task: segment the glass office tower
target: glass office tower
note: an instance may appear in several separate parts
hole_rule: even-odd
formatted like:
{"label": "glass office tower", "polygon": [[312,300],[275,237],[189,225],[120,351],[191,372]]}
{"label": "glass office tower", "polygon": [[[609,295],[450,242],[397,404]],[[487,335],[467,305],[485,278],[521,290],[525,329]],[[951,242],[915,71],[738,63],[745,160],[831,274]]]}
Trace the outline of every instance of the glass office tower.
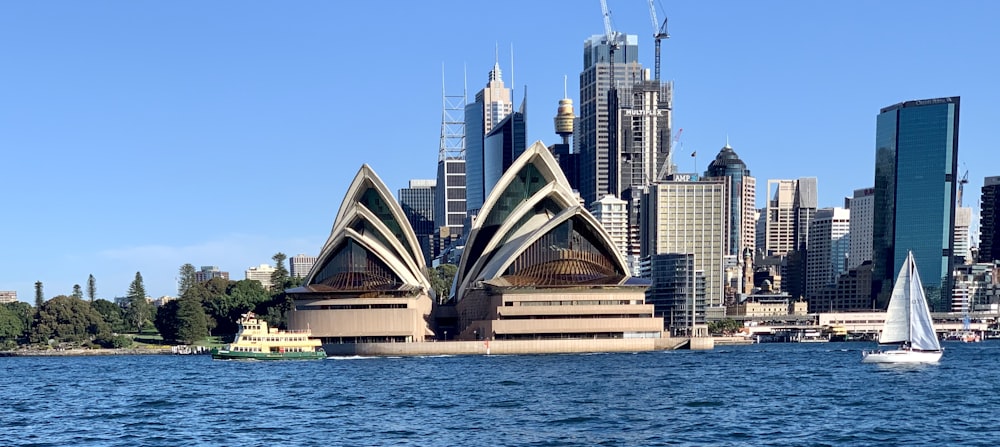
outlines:
{"label": "glass office tower", "polygon": [[909,250],[913,253],[931,310],[941,312],[950,310],[954,241],[952,235],[955,218],[959,120],[959,96],[902,102],[882,109],[877,119],[875,186],[875,209],[886,211],[876,213],[873,232],[874,253],[873,294],[876,308],[882,309],[886,307],[895,278]]}

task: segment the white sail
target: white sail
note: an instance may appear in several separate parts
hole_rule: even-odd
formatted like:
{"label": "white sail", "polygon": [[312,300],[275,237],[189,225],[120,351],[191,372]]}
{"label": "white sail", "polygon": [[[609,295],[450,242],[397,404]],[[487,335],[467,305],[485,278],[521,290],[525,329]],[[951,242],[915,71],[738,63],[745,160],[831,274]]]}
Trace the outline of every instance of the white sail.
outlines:
{"label": "white sail", "polygon": [[884,344],[910,342],[912,348],[919,350],[941,350],[934,330],[929,310],[912,252],[910,252],[902,267],[895,283],[887,309],[885,324],[879,338],[879,343]]}

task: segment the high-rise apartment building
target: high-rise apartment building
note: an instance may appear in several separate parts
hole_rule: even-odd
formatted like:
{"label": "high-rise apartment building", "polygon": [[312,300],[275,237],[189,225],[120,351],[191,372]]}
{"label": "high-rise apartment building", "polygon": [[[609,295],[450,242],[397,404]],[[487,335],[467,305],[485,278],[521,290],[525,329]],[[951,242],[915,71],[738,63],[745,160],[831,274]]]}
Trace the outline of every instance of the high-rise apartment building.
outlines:
{"label": "high-rise apartment building", "polygon": [[848,204],[850,211],[850,247],[848,268],[854,268],[866,261],[872,261],[872,234],[874,223],[874,187],[855,189],[853,197],[848,200]]}
{"label": "high-rise apartment building", "polygon": [[580,156],[580,191],[585,203],[589,204],[610,193],[614,193],[609,178],[609,157],[612,135],[611,126],[616,114],[618,93],[609,94],[609,90],[616,86],[611,85],[611,72],[613,64],[615,84],[631,85],[642,79],[642,66],[638,62],[638,36],[619,34],[615,36],[617,49],[613,51],[614,61],[612,65],[610,46],[606,35],[594,35],[584,42],[584,58],[583,70],[580,75],[580,118],[576,129],[575,140]]}
{"label": "high-rise apartment building", "polygon": [[398,200],[417,238],[427,265],[431,265],[431,260],[435,254],[433,250],[433,242],[436,231],[434,219],[435,213],[435,198],[436,180],[410,179],[407,188],[401,188],[398,193]]}
{"label": "high-rise apartment building", "polygon": [[875,216],[873,236],[873,290],[877,308],[885,309],[896,275],[910,250],[913,254],[931,311],[945,311],[950,310],[954,247],[953,228],[955,223],[960,100],[958,96],[905,102],[882,108],[877,118],[875,182]]}
{"label": "high-rise apartment building", "polygon": [[673,175],[667,181],[651,185],[642,199],[643,224],[641,230],[642,256],[644,260],[655,254],[677,253],[694,255],[694,269],[704,275],[706,283],[705,290],[705,308],[724,306],[724,258],[726,251],[726,236],[729,232],[726,217],[727,192],[725,179],[714,179],[699,181],[692,180],[693,175]]}
{"label": "high-rise apartment building", "polygon": [[229,272],[222,271],[216,266],[201,266],[199,271],[194,272],[194,279],[196,283],[200,283],[208,281],[214,278],[222,278],[229,281]]}
{"label": "high-rise apartment building", "polygon": [[306,276],[317,260],[317,256],[310,256],[303,254],[298,254],[289,258],[290,270],[289,272],[291,277],[296,278],[302,278]]}
{"label": "high-rise apartment building", "polygon": [[276,269],[272,266],[268,264],[261,264],[257,267],[249,267],[245,272],[245,279],[250,280],[255,280],[261,283],[264,289],[270,289],[273,283],[271,278]]}
{"label": "high-rise apartment building", "polygon": [[988,263],[1000,259],[1000,176],[991,176],[984,179],[980,204],[980,222],[979,229],[980,233],[978,262]]}
{"label": "high-rise apartment building", "polygon": [[755,207],[756,193],[756,183],[745,163],[739,157],[727,142],[710,164],[705,174],[707,178],[728,178],[728,191],[727,220],[729,224],[729,231],[727,239],[727,255],[742,257],[742,253],[745,248],[754,249],[756,244],[756,211]]}
{"label": "high-rise apartment building", "polygon": [[810,232],[806,254],[806,298],[811,301],[820,289],[835,286],[838,276],[847,271],[848,254],[850,247],[850,225],[852,214],[850,209],[838,208],[824,208],[817,211],[809,227]]}
{"label": "high-rise apartment building", "polygon": [[[465,139],[467,207],[470,212],[479,211],[488,192],[485,181],[486,157],[485,137],[503,120],[513,111],[512,93],[510,89],[505,87],[498,61],[489,73],[489,79],[486,87],[475,95],[475,100],[465,106]],[[524,149],[523,144],[520,150]]]}

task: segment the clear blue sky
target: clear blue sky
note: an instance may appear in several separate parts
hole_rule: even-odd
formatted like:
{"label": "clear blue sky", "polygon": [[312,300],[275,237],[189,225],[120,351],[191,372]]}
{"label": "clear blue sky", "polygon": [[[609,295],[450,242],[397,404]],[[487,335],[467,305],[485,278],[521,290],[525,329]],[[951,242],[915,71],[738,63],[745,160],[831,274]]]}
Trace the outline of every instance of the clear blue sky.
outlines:
{"label": "clear blue sky", "polygon": [[[22,301],[33,302],[33,282],[43,281],[46,298],[68,293],[93,273],[101,299],[124,295],[137,270],[151,296],[176,295],[176,275],[181,264],[216,265],[242,280],[246,268],[270,261],[275,252],[317,254],[327,237],[347,185],[362,163],[369,163],[394,192],[410,178],[433,178],[440,136],[442,64],[449,93],[460,93],[465,66],[470,97],[485,85],[497,45],[505,82],[514,81],[516,103],[528,87],[528,139],[557,142],[551,126],[566,75],[576,105],[584,39],[604,32],[599,0],[481,2],[451,0],[420,2],[101,1],[0,2],[0,169],[5,186],[0,205],[0,290],[16,290]],[[1000,159],[988,141],[998,120],[997,54],[999,2],[880,1],[810,2],[790,1],[661,1],[660,17],[668,16],[671,38],[663,44],[663,77],[675,81],[674,128],[683,128],[683,152],[697,151],[700,172],[727,139],[758,179],[760,203],[768,179],[818,176],[821,206],[841,206],[843,197],[873,184],[875,118],[880,108],[905,100],[961,95],[960,160],[970,170],[966,196],[976,207],[984,175],[1000,175]],[[653,67],[652,29],[645,0],[608,0],[616,30],[640,36],[640,61]],[[681,170],[694,171],[694,158],[677,156]]]}

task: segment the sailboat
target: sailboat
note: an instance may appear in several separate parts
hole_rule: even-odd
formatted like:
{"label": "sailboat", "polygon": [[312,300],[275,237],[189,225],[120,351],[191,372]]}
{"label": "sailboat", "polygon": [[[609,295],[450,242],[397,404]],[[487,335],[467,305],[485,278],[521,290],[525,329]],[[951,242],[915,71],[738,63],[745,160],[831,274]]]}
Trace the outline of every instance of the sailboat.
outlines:
{"label": "sailboat", "polygon": [[943,353],[934,329],[929,309],[911,250],[908,255],[895,282],[888,306],[884,325],[878,340],[879,345],[897,344],[898,348],[894,350],[862,351],[862,362],[869,363],[935,363],[939,361]]}

